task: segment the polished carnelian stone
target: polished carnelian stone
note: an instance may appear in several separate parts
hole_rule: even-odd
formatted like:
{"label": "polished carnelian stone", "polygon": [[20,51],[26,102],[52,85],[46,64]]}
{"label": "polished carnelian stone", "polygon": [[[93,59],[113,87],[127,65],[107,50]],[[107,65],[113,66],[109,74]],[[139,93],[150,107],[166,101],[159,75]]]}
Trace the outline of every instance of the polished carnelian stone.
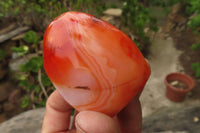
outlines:
{"label": "polished carnelian stone", "polygon": [[45,32],[43,46],[43,51],[44,67],[48,76],[56,88],[68,103],[70,104],[79,111],[88,110],[98,111],[106,114],[112,116],[116,114],[130,102],[143,88],[150,75],[150,67],[137,47],[130,38],[118,29],[106,22],[88,14],[77,12],[67,12],[58,17],[50,23]]}

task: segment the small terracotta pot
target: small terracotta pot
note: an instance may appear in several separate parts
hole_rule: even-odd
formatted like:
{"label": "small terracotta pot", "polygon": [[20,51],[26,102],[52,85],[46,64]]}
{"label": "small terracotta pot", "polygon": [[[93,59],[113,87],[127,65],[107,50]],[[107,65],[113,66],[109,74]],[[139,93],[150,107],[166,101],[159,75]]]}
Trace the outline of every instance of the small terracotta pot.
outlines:
{"label": "small terracotta pot", "polygon": [[[176,102],[180,102],[184,100],[187,93],[192,90],[195,84],[193,79],[189,76],[185,74],[181,73],[171,73],[167,75],[165,79],[166,91],[166,95],[169,100]],[[186,83],[188,86],[188,88],[184,89],[177,88],[168,83],[171,81],[177,81],[175,80],[180,81]]]}

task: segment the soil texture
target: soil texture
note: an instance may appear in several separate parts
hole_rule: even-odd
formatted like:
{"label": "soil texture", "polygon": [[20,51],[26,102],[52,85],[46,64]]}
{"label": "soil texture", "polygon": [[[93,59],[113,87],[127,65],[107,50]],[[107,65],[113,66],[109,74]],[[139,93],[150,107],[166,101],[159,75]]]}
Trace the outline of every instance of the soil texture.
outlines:
{"label": "soil texture", "polygon": [[195,71],[194,71],[191,66],[193,62],[194,63],[200,62],[200,49],[196,50],[192,50],[191,48],[192,44],[196,43],[197,40],[198,42],[199,35],[195,35],[191,29],[187,28],[186,30],[179,32],[181,31],[173,31],[171,34],[175,43],[176,48],[182,51],[182,53],[180,57],[179,58],[180,62],[184,69],[184,72],[189,75],[194,79],[196,84],[193,90],[192,91],[191,97],[195,99],[200,99],[200,78],[197,78],[195,75]]}

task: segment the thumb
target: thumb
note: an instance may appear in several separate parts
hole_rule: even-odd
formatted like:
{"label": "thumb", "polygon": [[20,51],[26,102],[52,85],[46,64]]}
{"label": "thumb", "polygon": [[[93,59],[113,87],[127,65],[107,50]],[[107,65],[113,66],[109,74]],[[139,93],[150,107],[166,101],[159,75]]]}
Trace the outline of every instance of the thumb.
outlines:
{"label": "thumb", "polygon": [[102,113],[91,111],[83,111],[78,114],[77,114],[76,118],[75,123],[77,129],[77,133],[119,133],[119,129],[116,122],[110,117]]}

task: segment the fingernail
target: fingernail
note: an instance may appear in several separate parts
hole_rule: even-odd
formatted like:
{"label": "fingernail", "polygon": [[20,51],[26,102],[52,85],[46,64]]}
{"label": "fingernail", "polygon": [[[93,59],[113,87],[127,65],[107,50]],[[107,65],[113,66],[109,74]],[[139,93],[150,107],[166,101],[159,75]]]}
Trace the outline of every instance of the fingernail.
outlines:
{"label": "fingernail", "polygon": [[75,125],[78,133],[87,133],[82,129],[81,128],[78,124],[79,123],[75,122]]}

